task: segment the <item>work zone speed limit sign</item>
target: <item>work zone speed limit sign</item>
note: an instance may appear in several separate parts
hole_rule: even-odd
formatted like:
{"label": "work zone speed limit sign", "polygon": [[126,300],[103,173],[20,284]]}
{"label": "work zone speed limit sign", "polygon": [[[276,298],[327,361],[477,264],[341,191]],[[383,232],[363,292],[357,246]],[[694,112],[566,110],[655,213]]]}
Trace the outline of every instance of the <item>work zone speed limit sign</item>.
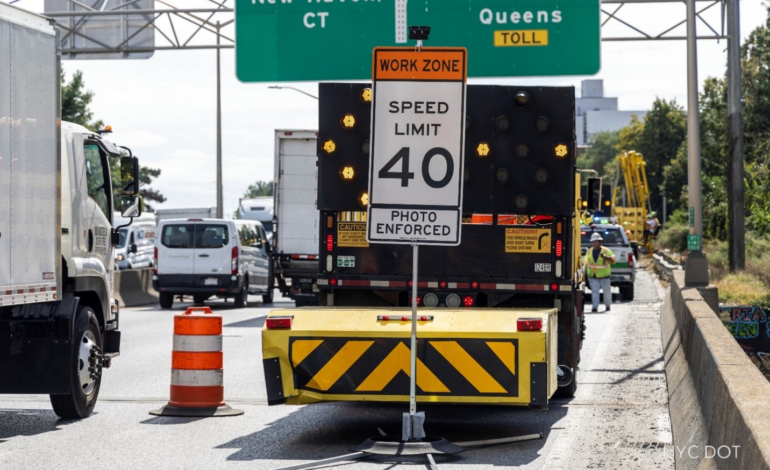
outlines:
{"label": "work zone speed limit sign", "polygon": [[367,238],[372,243],[386,243],[456,245],[460,243],[464,150],[467,55],[465,48],[376,48],[373,55],[373,94]]}

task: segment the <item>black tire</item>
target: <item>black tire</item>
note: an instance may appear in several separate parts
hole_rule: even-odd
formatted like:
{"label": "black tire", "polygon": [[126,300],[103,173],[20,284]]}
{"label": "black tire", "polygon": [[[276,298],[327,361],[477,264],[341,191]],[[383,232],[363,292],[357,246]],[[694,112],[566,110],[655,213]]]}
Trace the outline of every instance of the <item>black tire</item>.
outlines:
{"label": "black tire", "polygon": [[247,306],[248,288],[248,278],[246,278],[240,292],[238,292],[234,298],[234,308],[244,308]]}
{"label": "black tire", "polygon": [[76,313],[71,368],[71,393],[61,395],[50,395],[50,400],[54,411],[61,419],[82,419],[88,417],[94,409],[99,393],[102,375],[100,369],[95,378],[90,376],[85,384],[81,382],[81,373],[88,374],[89,362],[81,359],[81,350],[88,351],[95,349],[100,353],[102,349],[102,338],[95,314],[91,308],[86,306],[80,306]]}
{"label": "black tire", "polygon": [[209,296],[205,295],[194,295],[193,298],[193,303],[198,306],[202,305],[204,304],[207,299],[208,301]]}
{"label": "black tire", "polygon": [[573,368],[573,378],[572,382],[568,385],[564,387],[559,387],[555,393],[553,397],[562,398],[574,398],[576,394],[577,388],[577,378],[578,372],[577,368]]}
{"label": "black tire", "polygon": [[162,309],[168,309],[172,308],[174,300],[173,295],[171,294],[165,293],[161,293],[159,299],[160,305]]}
{"label": "black tire", "polygon": [[269,287],[268,293],[263,295],[262,297],[264,305],[265,304],[269,304],[273,303],[273,288]]}
{"label": "black tire", "polygon": [[620,290],[621,298],[626,301],[632,301],[634,298],[634,286],[632,283],[631,285],[621,286]]}

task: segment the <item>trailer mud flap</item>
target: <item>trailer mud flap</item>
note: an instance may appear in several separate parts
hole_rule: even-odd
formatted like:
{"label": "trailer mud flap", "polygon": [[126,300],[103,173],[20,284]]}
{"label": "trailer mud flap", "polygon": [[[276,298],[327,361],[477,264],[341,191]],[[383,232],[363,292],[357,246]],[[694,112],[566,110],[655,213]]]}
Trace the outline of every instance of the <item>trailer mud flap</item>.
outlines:
{"label": "trailer mud flap", "polygon": [[[431,321],[419,321],[416,355],[416,389],[418,402],[505,404],[527,406],[545,404],[556,389],[556,310],[527,310],[477,309],[470,315],[468,311],[447,310],[431,310]],[[398,402],[408,401],[410,376],[410,321],[382,321],[383,309],[316,309],[290,310],[293,320],[291,329],[263,329],[263,356],[269,404],[303,404],[324,401],[365,401]],[[543,318],[541,331],[516,331],[517,320],[521,318]],[[270,316],[284,316],[290,311],[272,311]],[[401,318],[401,314],[392,313],[393,317]]]}

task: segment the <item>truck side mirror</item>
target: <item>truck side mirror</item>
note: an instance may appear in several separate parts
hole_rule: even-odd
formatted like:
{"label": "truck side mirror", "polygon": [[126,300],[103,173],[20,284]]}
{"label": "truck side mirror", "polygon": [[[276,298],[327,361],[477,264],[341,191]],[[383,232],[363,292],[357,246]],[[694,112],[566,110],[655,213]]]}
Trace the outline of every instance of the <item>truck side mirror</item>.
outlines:
{"label": "truck side mirror", "polygon": [[142,213],[141,209],[142,203],[140,198],[136,196],[125,196],[121,198],[121,215],[126,218],[133,217],[139,217]]}
{"label": "truck side mirror", "polygon": [[139,194],[139,165],[138,158],[133,156],[121,156],[121,180],[122,194],[125,196],[133,196]]}
{"label": "truck side mirror", "polygon": [[137,244],[133,243],[135,244],[131,244],[129,251],[131,253],[136,253],[138,252],[138,248]]}
{"label": "truck side mirror", "polygon": [[587,185],[587,206],[588,210],[597,211],[601,209],[601,194],[602,178],[589,178]]}

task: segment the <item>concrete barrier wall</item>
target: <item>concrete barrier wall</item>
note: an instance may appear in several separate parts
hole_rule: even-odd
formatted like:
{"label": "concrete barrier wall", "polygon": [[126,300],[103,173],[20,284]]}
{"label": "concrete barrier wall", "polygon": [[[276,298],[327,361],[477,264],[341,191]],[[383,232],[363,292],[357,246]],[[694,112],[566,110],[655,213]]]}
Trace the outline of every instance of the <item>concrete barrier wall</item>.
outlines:
{"label": "concrete barrier wall", "polygon": [[678,469],[770,469],[770,384],[753,364],[697,290],[684,287],[684,271],[673,271],[671,293],[660,312],[676,464]]}
{"label": "concrete barrier wall", "polygon": [[132,307],[152,304],[158,302],[158,294],[152,286],[152,268],[136,269],[116,271],[114,278],[114,295],[119,301],[120,307]]}

